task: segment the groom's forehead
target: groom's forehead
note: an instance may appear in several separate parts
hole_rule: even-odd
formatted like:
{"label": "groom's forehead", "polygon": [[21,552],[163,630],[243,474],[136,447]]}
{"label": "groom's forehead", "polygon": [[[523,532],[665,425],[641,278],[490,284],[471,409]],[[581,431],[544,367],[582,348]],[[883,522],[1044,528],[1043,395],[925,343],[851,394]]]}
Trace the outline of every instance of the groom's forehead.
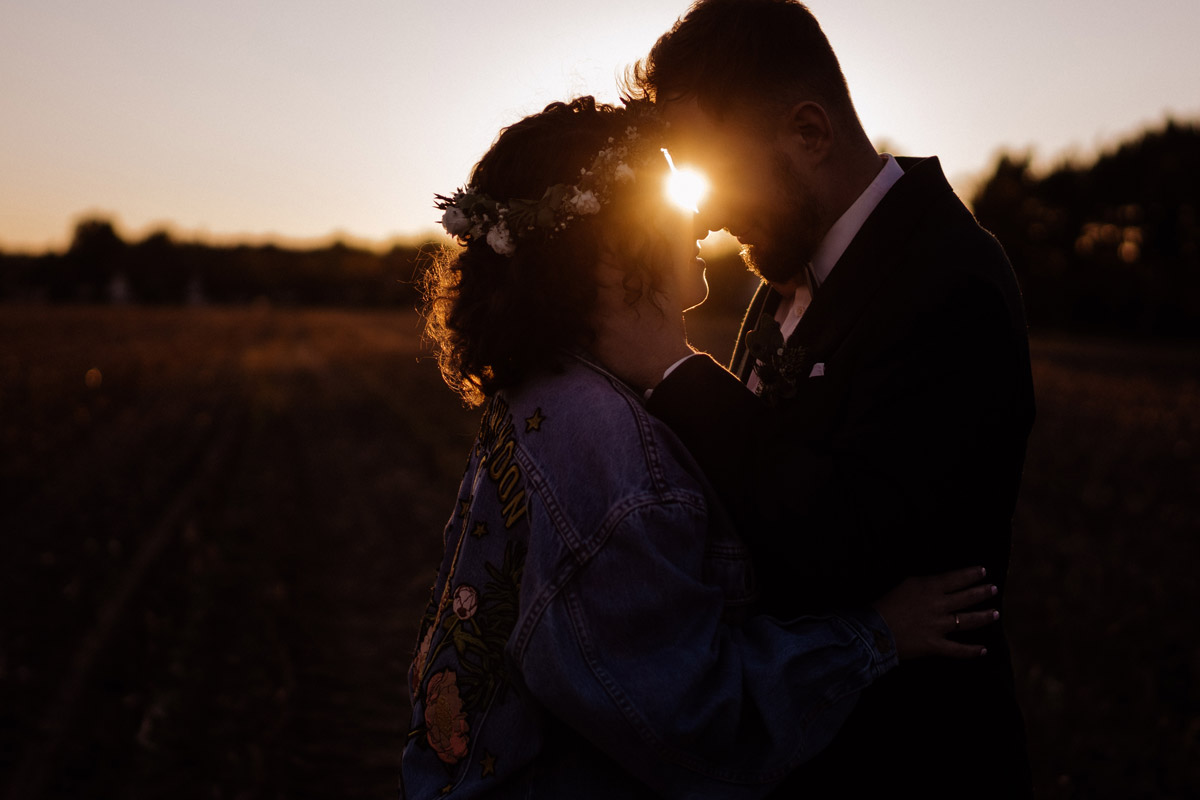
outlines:
{"label": "groom's forehead", "polygon": [[678,99],[662,100],[657,103],[657,108],[660,114],[669,124],[669,135],[677,135],[684,132],[701,128],[712,124],[711,118],[700,106],[695,97],[687,97]]}
{"label": "groom's forehead", "polygon": [[695,98],[664,103],[661,107],[661,115],[669,123],[666,134],[667,144],[672,153],[682,157],[696,157],[703,151],[705,143],[710,143],[721,132],[719,123],[699,106]]}
{"label": "groom's forehead", "polygon": [[673,157],[679,162],[709,163],[726,160],[734,154],[761,145],[750,127],[731,118],[720,118],[699,106],[695,99],[664,104],[660,112],[669,125],[666,132],[666,144]]}

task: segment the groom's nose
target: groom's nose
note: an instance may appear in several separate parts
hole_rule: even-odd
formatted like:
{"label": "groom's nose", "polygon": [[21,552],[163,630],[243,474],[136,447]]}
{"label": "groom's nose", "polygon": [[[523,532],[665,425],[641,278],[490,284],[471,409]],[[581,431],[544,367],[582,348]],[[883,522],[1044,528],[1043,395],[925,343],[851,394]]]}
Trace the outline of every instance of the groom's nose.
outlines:
{"label": "groom's nose", "polygon": [[707,236],[709,232],[721,230],[729,224],[719,199],[713,197],[713,191],[709,195],[700,201],[697,212],[693,218],[697,236],[702,239]]}

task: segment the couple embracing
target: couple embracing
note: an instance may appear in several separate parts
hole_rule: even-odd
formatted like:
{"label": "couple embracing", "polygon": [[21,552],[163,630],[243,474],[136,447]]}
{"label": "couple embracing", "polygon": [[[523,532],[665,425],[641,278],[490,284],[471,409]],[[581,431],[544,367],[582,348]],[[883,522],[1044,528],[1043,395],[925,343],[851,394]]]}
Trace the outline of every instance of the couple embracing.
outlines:
{"label": "couple embracing", "polygon": [[[403,756],[401,791],[406,798],[859,797],[903,788],[920,797],[1028,797],[1029,776],[1007,645],[998,613],[1007,570],[1010,526],[1034,404],[1021,299],[1005,254],[954,195],[936,161],[876,154],[857,118],[835,55],[809,10],[793,0],[700,0],[631,72],[625,106],[611,107],[584,98],[558,103],[503,130],[461,190],[438,198],[445,226],[464,246],[441,257],[426,279],[428,327],[446,381],[483,415],[444,538],[444,556],[421,625],[409,679],[414,716]],[[708,293],[696,240],[722,227],[739,237],[748,265],[762,277],[727,368],[688,346],[682,316]],[[673,170],[663,152],[707,174],[712,192],[695,210],[672,207],[662,191]]]}

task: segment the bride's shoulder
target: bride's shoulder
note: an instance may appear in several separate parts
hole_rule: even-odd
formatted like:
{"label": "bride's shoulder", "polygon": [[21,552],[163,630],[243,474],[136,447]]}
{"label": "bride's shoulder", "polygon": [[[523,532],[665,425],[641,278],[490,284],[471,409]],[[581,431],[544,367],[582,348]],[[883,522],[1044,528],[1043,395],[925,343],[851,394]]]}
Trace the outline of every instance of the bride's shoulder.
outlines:
{"label": "bride's shoulder", "polygon": [[511,405],[523,412],[528,410],[534,421],[530,431],[577,438],[579,446],[585,446],[584,438],[594,434],[616,435],[624,431],[634,432],[643,425],[641,418],[647,416],[640,399],[626,386],[597,363],[581,355],[570,354],[554,369],[525,382],[520,388],[509,393]]}
{"label": "bride's shoulder", "polygon": [[662,422],[647,412],[640,396],[597,363],[582,356],[572,357],[556,372],[541,375],[510,394],[513,422],[527,452],[553,473],[586,473],[596,480],[630,483],[689,482],[695,469],[675,436]]}

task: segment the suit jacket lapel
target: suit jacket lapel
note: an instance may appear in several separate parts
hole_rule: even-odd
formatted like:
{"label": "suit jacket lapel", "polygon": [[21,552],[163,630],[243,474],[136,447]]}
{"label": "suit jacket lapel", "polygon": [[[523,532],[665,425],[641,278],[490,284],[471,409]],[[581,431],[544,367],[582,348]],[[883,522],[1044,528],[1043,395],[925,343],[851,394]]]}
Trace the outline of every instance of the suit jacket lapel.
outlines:
{"label": "suit jacket lapel", "polygon": [[759,285],[743,319],[732,358],[729,365],[729,370],[745,384],[748,380],[754,365],[746,346],[746,334],[757,327],[758,321],[763,314],[773,315],[781,299],[780,295],[772,289],[768,283],[764,281]]}
{"label": "suit jacket lapel", "polygon": [[817,293],[789,340],[805,346],[810,359],[821,360],[835,349],[853,327],[872,298],[883,288],[888,274],[895,268],[904,244],[930,205],[939,195],[953,192],[942,173],[936,158],[922,159],[900,158],[900,165],[905,168],[905,175],[892,187],[866,221]]}

